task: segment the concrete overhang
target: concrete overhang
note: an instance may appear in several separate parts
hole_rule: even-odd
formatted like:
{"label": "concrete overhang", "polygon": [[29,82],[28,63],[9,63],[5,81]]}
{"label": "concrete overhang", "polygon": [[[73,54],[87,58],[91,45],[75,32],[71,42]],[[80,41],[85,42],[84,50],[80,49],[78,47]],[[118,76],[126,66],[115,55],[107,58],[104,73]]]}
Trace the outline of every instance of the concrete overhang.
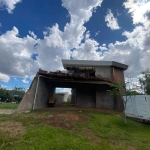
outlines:
{"label": "concrete overhang", "polygon": [[62,63],[65,70],[67,67],[110,67],[112,66],[120,68],[124,70],[126,70],[128,67],[128,65],[113,61],[100,61],[84,60],[72,60],[62,59]]}

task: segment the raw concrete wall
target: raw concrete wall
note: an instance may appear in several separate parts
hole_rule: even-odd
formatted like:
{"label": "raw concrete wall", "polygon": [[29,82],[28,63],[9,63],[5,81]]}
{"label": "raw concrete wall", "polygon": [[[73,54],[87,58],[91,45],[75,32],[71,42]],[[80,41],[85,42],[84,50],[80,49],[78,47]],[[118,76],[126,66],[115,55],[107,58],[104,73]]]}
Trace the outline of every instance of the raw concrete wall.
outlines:
{"label": "raw concrete wall", "polygon": [[50,84],[47,80],[46,78],[40,77],[39,79],[39,83],[37,91],[37,93],[34,106],[33,108],[36,109],[48,107],[48,103],[50,98],[53,99],[54,99],[53,96],[54,98],[54,93],[55,89],[54,91],[55,88],[50,86]]}
{"label": "raw concrete wall", "polygon": [[123,101],[122,99],[118,97],[112,96],[105,90],[107,89],[97,89],[96,92],[96,108],[103,108],[115,110],[123,110],[124,108]]}
{"label": "raw concrete wall", "polygon": [[56,104],[60,104],[64,102],[67,102],[69,95],[69,93],[65,92],[67,93],[55,93],[54,98],[55,100],[56,98]]}
{"label": "raw concrete wall", "polygon": [[[53,92],[55,88],[50,86],[50,85],[46,79],[42,77],[39,77],[39,82],[37,87],[38,77],[36,76],[33,81],[29,89],[26,93],[19,106],[17,110],[17,112],[26,111],[30,110],[35,109],[43,108],[48,106],[48,102],[51,96],[52,100],[54,96],[54,92]],[[37,95],[36,92],[36,87],[37,89]],[[36,98],[35,96],[36,93]]]}
{"label": "raw concrete wall", "polygon": [[113,109],[113,97],[109,95],[110,94],[105,91],[107,90],[97,89],[96,92],[96,108],[100,108]]}
{"label": "raw concrete wall", "polygon": [[19,105],[18,110],[17,108],[17,112],[24,111],[32,110],[33,106],[33,102],[34,100],[35,94],[37,83],[37,78],[36,76],[32,82],[31,86],[30,87],[23,98]]}
{"label": "raw concrete wall", "polygon": [[96,107],[96,104],[95,91],[90,89],[78,89],[80,88],[76,89],[76,106],[85,107]]}
{"label": "raw concrete wall", "polygon": [[112,79],[112,70],[111,72],[112,68],[108,67],[102,68],[103,67],[99,68],[95,68],[95,76],[102,77],[110,79]]}
{"label": "raw concrete wall", "polygon": [[71,92],[72,92],[71,97],[71,105],[75,105],[76,103],[76,89],[72,89]]}

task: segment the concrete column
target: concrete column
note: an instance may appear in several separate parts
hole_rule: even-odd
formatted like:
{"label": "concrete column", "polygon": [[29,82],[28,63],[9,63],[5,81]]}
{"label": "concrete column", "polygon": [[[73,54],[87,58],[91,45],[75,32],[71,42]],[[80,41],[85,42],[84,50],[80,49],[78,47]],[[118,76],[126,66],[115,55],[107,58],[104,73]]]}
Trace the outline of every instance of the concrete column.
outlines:
{"label": "concrete column", "polygon": [[76,89],[72,89],[71,93],[72,91],[71,100],[71,105],[75,105],[76,103]]}
{"label": "concrete column", "polygon": [[76,106],[85,107],[91,107],[95,108],[96,107],[96,103],[95,90],[91,89],[87,89],[83,88],[84,89],[77,88],[76,91]]}
{"label": "concrete column", "polygon": [[42,77],[41,78],[40,76],[39,81],[37,92],[37,93],[34,106],[34,109],[36,109],[48,107],[48,103],[49,101],[53,103],[54,101],[54,99],[55,87],[52,87],[48,81],[46,81],[48,80]]}
{"label": "concrete column", "polygon": [[40,76],[36,76],[33,81],[29,89],[26,93],[19,106],[17,110],[17,112],[26,111],[34,109],[36,109],[48,107],[48,103],[51,98],[52,103],[53,101],[54,103],[54,99],[55,87],[52,87],[48,81],[48,80]]}

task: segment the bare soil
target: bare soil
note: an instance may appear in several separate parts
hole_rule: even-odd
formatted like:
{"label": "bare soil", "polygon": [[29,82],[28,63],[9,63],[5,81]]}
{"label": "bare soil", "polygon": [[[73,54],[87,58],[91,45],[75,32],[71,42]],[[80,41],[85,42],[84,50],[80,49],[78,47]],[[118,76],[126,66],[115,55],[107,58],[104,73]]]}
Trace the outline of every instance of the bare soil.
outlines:
{"label": "bare soil", "polygon": [[[87,116],[83,114],[84,112],[95,111],[102,112],[108,114],[106,113],[110,114],[110,113],[115,115],[118,114],[116,115],[123,113],[121,112],[116,111],[112,110],[102,109],[91,108],[87,108],[72,106],[57,106],[53,108],[46,108],[46,110],[51,112],[46,120],[47,120],[46,123],[48,125],[58,127],[69,130],[73,130],[73,128],[77,122],[83,122],[89,119],[87,118],[91,116]],[[41,118],[42,116],[41,117],[37,115],[36,117]],[[89,137],[90,139],[90,136]]]}
{"label": "bare soil", "polygon": [[4,133],[8,133],[6,134],[10,137],[14,137],[18,135],[22,135],[20,136],[24,135],[25,131],[23,126],[22,123],[18,122],[6,121],[4,121],[0,123],[0,131]]}
{"label": "bare soil", "polygon": [[0,114],[11,114],[15,112],[15,109],[0,109]]}
{"label": "bare soil", "polygon": [[81,122],[85,121],[86,117],[79,113],[72,112],[66,111],[68,112],[62,112],[64,113],[60,112],[59,114],[59,112],[52,115],[49,115],[48,117],[47,124],[51,126],[60,127],[64,129],[71,130],[74,126],[76,122]]}

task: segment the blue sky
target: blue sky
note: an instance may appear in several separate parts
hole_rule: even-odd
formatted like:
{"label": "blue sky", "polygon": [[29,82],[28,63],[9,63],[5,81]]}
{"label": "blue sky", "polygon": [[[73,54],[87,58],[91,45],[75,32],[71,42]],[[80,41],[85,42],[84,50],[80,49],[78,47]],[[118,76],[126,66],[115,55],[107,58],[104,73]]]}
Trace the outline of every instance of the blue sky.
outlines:
{"label": "blue sky", "polygon": [[80,1],[74,0],[8,0],[0,0],[0,85],[9,89],[10,89],[16,86],[28,88],[39,67],[40,68],[50,71],[63,69],[61,62],[61,59],[70,59],[71,56],[73,59],[96,60],[105,60],[116,61],[127,64],[129,65],[129,69],[125,72],[125,76],[136,78],[140,73],[142,71],[149,68],[150,52],[150,0],[81,0]]}

